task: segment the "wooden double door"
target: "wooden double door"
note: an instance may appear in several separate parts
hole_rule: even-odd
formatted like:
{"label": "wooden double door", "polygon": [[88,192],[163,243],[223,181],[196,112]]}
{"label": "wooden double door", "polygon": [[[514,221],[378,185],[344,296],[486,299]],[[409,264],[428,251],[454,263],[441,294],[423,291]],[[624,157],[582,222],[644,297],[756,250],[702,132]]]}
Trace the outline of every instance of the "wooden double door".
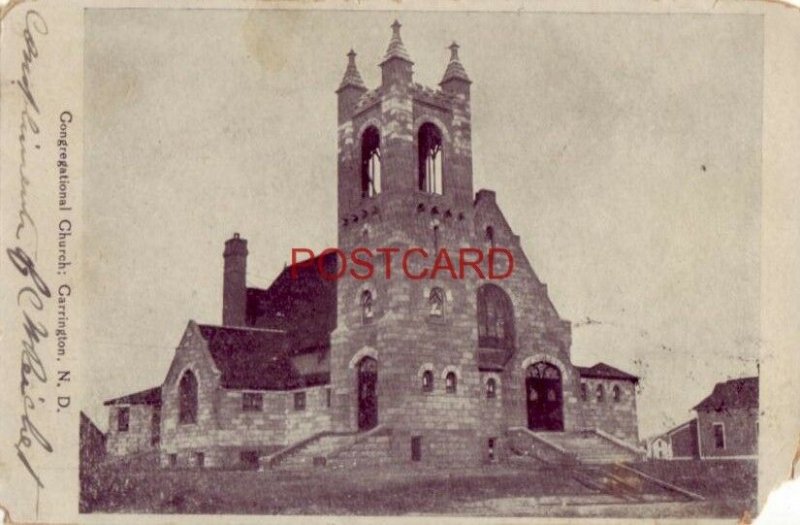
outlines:
{"label": "wooden double door", "polygon": [[534,430],[564,431],[563,410],[563,394],[561,374],[558,368],[548,363],[540,362],[529,367],[526,374],[525,383],[525,389],[527,402],[528,428]]}

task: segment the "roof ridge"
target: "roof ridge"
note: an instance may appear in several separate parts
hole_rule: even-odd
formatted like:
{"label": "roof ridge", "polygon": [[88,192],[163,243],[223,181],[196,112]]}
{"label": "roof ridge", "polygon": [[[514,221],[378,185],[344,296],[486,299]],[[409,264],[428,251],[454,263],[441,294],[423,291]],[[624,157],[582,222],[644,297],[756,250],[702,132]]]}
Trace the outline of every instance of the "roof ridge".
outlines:
{"label": "roof ridge", "polygon": [[203,324],[198,324],[198,327],[203,328],[213,328],[234,330],[263,332],[280,333],[286,334],[288,331],[280,329],[267,328],[244,326],[246,327],[238,326],[219,325]]}

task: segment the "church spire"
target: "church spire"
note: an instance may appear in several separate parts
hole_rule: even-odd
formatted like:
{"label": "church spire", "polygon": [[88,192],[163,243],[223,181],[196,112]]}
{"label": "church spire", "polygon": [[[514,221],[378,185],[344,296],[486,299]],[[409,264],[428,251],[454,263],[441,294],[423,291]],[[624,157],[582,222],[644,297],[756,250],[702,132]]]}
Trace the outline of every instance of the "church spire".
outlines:
{"label": "church spire", "polygon": [[366,90],[366,87],[360,74],[357,68],[355,59],[357,55],[355,51],[352,48],[347,55],[348,57],[348,64],[342,80],[337,91],[341,91],[347,87],[351,86],[362,90]]}
{"label": "church spire", "polygon": [[460,62],[458,54],[459,45],[454,41],[449,47],[451,52],[451,56],[442,80],[439,85],[443,85],[454,80],[471,83],[464,67]]}
{"label": "church spire", "polygon": [[348,54],[348,64],[341,82],[336,92],[338,96],[338,119],[339,125],[351,117],[362,95],[367,91],[366,87],[356,66],[355,58],[357,54],[351,49]]}
{"label": "church spire", "polygon": [[400,31],[401,25],[398,20],[395,20],[391,26],[393,33],[391,38],[384,58],[380,65],[382,65],[394,58],[403,60],[411,64],[413,64],[400,36]]}

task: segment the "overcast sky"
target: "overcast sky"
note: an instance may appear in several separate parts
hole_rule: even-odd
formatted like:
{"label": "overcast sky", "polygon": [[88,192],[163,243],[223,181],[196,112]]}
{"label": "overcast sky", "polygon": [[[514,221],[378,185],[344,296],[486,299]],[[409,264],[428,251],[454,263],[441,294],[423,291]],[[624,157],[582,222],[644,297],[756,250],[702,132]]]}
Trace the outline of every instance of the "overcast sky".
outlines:
{"label": "overcast sky", "polygon": [[573,321],[572,362],[589,366],[601,360],[642,377],[638,407],[642,438],[684,421],[717,381],[756,373],[759,338],[759,246],[762,53],[761,18],[753,16],[679,15],[445,14],[345,12],[89,10],[86,15],[86,270],[91,289],[87,326],[85,409],[106,429],[102,400],[161,384],[188,319],[214,324],[221,320],[222,244],[235,230],[249,240],[248,285],[265,287],[289,259],[294,245],[323,249],[336,243],[336,95],[350,46],[357,50],[360,72],[371,89],[380,81],[378,64],[388,44],[392,19],[400,18],[404,43],[415,63],[415,81],[436,87],[446,67],[450,42],[457,39],[463,64],[472,79],[474,187],[495,189],[499,203],[563,318]]}

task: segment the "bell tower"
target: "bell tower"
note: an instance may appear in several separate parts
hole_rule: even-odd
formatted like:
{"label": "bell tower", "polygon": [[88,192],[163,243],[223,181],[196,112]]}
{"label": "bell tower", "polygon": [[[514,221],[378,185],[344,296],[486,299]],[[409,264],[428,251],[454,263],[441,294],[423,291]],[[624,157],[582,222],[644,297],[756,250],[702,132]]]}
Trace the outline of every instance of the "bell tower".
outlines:
{"label": "bell tower", "polygon": [[[402,39],[400,23],[395,20],[386,52],[380,64],[381,85],[369,90],[358,71],[355,52],[351,50],[338,94],[338,247],[346,253],[365,248],[373,254],[374,273],[370,279],[356,279],[347,274],[337,282],[337,327],[331,339],[332,422],[335,430],[355,432],[377,424],[391,428],[397,457],[407,458],[412,443],[474,457],[476,443],[472,424],[477,418],[477,404],[471,401],[478,395],[479,381],[474,349],[477,345],[474,283],[456,279],[445,271],[426,281],[410,279],[402,272],[403,254],[411,248],[420,248],[429,254],[429,259],[417,258],[409,264],[412,272],[431,267],[439,250],[446,249],[457,266],[459,247],[474,246],[475,232],[471,155],[470,82],[454,42],[439,88],[428,88],[414,82],[414,63]],[[419,382],[423,372],[432,389],[421,389]],[[425,422],[416,417],[421,411],[429,415]],[[391,265],[391,278],[384,272]]]}
{"label": "bell tower", "polygon": [[376,208],[383,213],[398,213],[397,222],[406,222],[415,214],[420,203],[427,209],[434,207],[442,214],[449,209],[451,215],[466,217],[473,200],[471,147],[470,98],[470,80],[458,56],[458,44],[450,45],[451,54],[439,89],[428,88],[414,82],[414,63],[401,38],[401,24],[397,20],[391,25],[392,32],[386,52],[381,63],[381,84],[372,90],[366,88],[356,65],[356,52],[348,52],[348,64],[338,90],[338,206],[340,225],[340,242],[344,232]]}

